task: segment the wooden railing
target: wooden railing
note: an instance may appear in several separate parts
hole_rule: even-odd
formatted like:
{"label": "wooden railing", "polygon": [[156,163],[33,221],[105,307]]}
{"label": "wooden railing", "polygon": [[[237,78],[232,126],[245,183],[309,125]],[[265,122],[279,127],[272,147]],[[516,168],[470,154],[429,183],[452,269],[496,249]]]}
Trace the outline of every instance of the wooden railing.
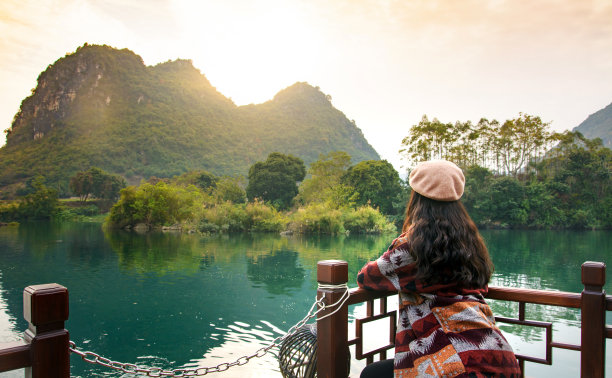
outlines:
{"label": "wooden railing", "polygon": [[[612,311],[612,297],[606,297],[603,287],[605,283],[605,264],[598,262],[585,262],[582,266],[582,282],[584,286],[582,293],[575,293],[552,291],[497,287],[489,287],[488,299],[518,302],[518,313],[516,318],[496,317],[497,322],[544,328],[546,336],[546,349],[545,358],[537,358],[532,356],[516,354],[524,374],[524,361],[552,365],[552,347],[580,351],[580,377],[603,378],[605,370],[605,338],[612,338],[612,327],[605,326],[606,311]],[[348,300],[342,310],[317,322],[319,347],[317,355],[317,374],[319,378],[343,378],[348,376],[346,351],[349,345],[355,345],[355,359],[366,359],[367,364],[372,363],[376,355],[382,360],[387,358],[387,351],[394,348],[394,339],[396,327],[396,311],[387,311],[387,298],[398,293],[368,291],[361,289],[352,289]],[[579,345],[561,343],[553,341],[552,323],[525,319],[525,303],[581,309],[581,341]],[[389,344],[372,351],[363,353],[363,325],[369,322],[389,318],[390,323]],[[327,285],[341,285],[348,282],[348,264],[337,259],[318,262],[317,277],[318,282]],[[355,321],[355,339],[348,340],[348,305],[361,303],[366,302],[366,317]],[[326,303],[334,303],[342,294],[345,289],[339,288],[318,289],[318,297],[325,296]],[[374,304],[376,299],[380,299],[377,314],[374,313]],[[326,311],[319,314],[319,318],[333,310]]]}
{"label": "wooden railing", "polygon": [[47,284],[26,287],[23,294],[24,317],[28,324],[28,328],[25,332],[23,341],[0,344],[0,372],[25,368],[25,378],[46,378],[69,377],[70,371],[69,333],[64,328],[64,322],[68,319],[69,311],[68,292],[65,287],[55,284]]}
{"label": "wooden railing", "polygon": [[[605,338],[612,338],[612,328],[605,325],[605,311],[612,311],[612,297],[606,297],[603,287],[605,283],[605,263],[587,262],[582,265],[582,282],[585,287],[581,294],[573,293],[512,288],[490,287],[488,295],[490,299],[518,302],[519,308],[517,318],[496,317],[497,322],[539,327],[546,329],[546,357],[543,359],[525,355],[517,355],[523,372],[525,361],[552,365],[552,347],[579,351],[581,355],[581,377],[604,378],[605,364]],[[387,359],[387,350],[393,349],[396,321],[396,312],[387,310],[387,298],[397,294],[351,289],[349,298],[337,312],[335,307],[319,312],[317,324],[317,376],[335,378],[348,376],[347,347],[355,344],[356,359],[366,359],[367,363],[372,363],[376,354],[381,359]],[[0,372],[24,368],[26,377],[43,378],[70,377],[70,367],[69,332],[63,328],[69,313],[68,292],[65,287],[55,284],[28,286],[24,291],[24,318],[29,322],[23,341],[0,344]],[[525,303],[530,303],[581,309],[581,343],[577,345],[554,342],[552,338],[552,323],[525,320]],[[325,303],[332,304],[341,299],[346,289],[328,285],[342,285],[348,282],[348,263],[337,260],[319,261],[317,268],[317,281],[325,285],[317,291],[317,298],[325,297]],[[373,351],[363,352],[363,325],[369,322],[389,318],[390,323],[389,344]],[[365,318],[356,320],[355,339],[348,340],[348,304],[367,303]],[[375,299],[380,299],[378,314],[374,314],[374,303]],[[323,317],[333,312],[331,316]]]}

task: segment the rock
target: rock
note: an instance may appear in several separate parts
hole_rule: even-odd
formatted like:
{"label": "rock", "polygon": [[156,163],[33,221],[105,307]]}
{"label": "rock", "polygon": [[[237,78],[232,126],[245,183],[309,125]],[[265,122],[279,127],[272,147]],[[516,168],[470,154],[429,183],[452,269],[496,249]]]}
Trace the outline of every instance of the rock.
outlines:
{"label": "rock", "polygon": [[182,229],[181,225],[179,224],[175,224],[171,226],[162,226],[161,230],[164,231],[181,231]]}
{"label": "rock", "polygon": [[136,232],[140,233],[144,233],[149,231],[150,230],[150,226],[148,224],[144,223],[139,223],[135,225],[134,225],[132,229]]}

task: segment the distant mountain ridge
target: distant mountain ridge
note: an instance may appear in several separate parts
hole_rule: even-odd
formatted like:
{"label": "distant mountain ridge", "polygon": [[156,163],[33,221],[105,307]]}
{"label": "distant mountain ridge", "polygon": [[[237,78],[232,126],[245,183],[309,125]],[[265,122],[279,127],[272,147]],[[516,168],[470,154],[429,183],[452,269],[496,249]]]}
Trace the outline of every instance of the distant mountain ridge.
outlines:
{"label": "distant mountain ridge", "polygon": [[38,76],[37,86],[30,97],[24,99],[7,134],[7,144],[0,149],[0,190],[9,193],[35,175],[45,175],[47,181],[66,193],[69,178],[76,172],[94,166],[122,175],[134,182],[151,176],[166,177],[197,169],[204,169],[219,175],[245,175],[254,162],[264,160],[270,152],[290,153],[301,158],[308,164],[316,160],[320,154],[338,150],[347,151],[355,163],[363,160],[380,159],[379,155],[365,139],[360,129],[341,112],[332,106],[329,96],[307,83],[297,83],[281,91],[271,100],[262,104],[238,106],[217,91],[189,60],[170,61],[153,66],[145,66],[141,57],[127,49],[119,50],[108,46],[86,45],[59,59]]}
{"label": "distant mountain ridge", "polygon": [[584,135],[587,139],[601,138],[605,147],[612,148],[612,103],[604,108],[588,116],[588,118],[571,131],[578,131]]}

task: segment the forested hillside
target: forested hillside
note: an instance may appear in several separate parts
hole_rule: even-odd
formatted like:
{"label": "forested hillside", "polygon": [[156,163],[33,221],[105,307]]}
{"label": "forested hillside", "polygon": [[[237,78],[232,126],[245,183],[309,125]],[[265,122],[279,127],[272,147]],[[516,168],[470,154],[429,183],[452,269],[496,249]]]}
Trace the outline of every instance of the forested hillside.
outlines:
{"label": "forested hillside", "polygon": [[246,175],[249,166],[274,151],[293,154],[309,164],[317,159],[319,154],[339,150],[347,151],[356,162],[380,157],[365,139],[360,129],[341,112],[333,107],[327,95],[307,83],[297,83],[279,92],[274,99],[259,105],[238,106],[218,92],[205,77],[187,60],[170,61],[150,67],[145,65],[140,57],[127,49],[119,50],[106,46],[94,46],[86,44],[48,67],[38,78],[37,86],[29,97],[24,100],[10,128],[6,130],[7,142],[0,150],[0,197],[10,197],[37,175],[44,176],[48,185],[57,188],[62,195],[68,193],[68,181],[76,172],[86,170],[93,166],[124,176],[129,182],[138,183],[142,178],[169,177],[189,171],[203,169],[218,175]]}
{"label": "forested hillside", "polygon": [[587,139],[601,138],[605,147],[612,148],[612,102],[611,104],[589,116],[588,118],[575,128],[572,131],[577,131],[584,135]]}

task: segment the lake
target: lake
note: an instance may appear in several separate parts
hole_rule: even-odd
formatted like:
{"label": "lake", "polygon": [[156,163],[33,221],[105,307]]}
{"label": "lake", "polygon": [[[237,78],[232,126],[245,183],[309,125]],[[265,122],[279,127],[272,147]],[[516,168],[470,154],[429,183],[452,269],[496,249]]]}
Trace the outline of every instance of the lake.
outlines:
{"label": "lake", "polygon": [[[289,236],[250,234],[226,235],[209,237],[171,233],[138,234],[120,231],[103,231],[99,224],[65,224],[35,223],[12,227],[0,227],[0,342],[18,340],[27,325],[22,315],[22,291],[28,285],[56,282],[67,287],[70,294],[70,317],[65,326],[78,347],[117,361],[166,368],[212,366],[254,353],[302,319],[312,304],[316,293],[316,262],[327,259],[341,259],[349,262],[349,286],[355,287],[354,277],[363,264],[384,252],[394,236]],[[608,262],[612,237],[611,232],[484,230],[483,234],[496,267],[492,285],[581,292],[580,265],[587,260]],[[527,305],[527,319],[554,321],[554,341],[579,343],[580,310]],[[553,367],[526,363],[527,376],[575,377],[579,375],[579,352],[553,349]],[[543,332],[530,328],[499,324],[516,352],[544,355]],[[244,366],[231,368],[218,377],[280,377],[276,356],[271,353]],[[72,354],[72,375],[76,377],[118,377],[122,374],[100,366],[90,365]],[[517,316],[517,306],[491,301],[495,315]],[[363,306],[351,306],[349,313],[351,319],[365,312]],[[351,376],[357,376],[363,362],[353,362]],[[612,362],[612,344],[607,343],[607,362]],[[2,377],[23,376],[20,372],[0,373]],[[612,377],[612,365],[608,365],[607,376]],[[612,291],[608,282],[606,292]],[[385,333],[369,330],[371,334]]]}

